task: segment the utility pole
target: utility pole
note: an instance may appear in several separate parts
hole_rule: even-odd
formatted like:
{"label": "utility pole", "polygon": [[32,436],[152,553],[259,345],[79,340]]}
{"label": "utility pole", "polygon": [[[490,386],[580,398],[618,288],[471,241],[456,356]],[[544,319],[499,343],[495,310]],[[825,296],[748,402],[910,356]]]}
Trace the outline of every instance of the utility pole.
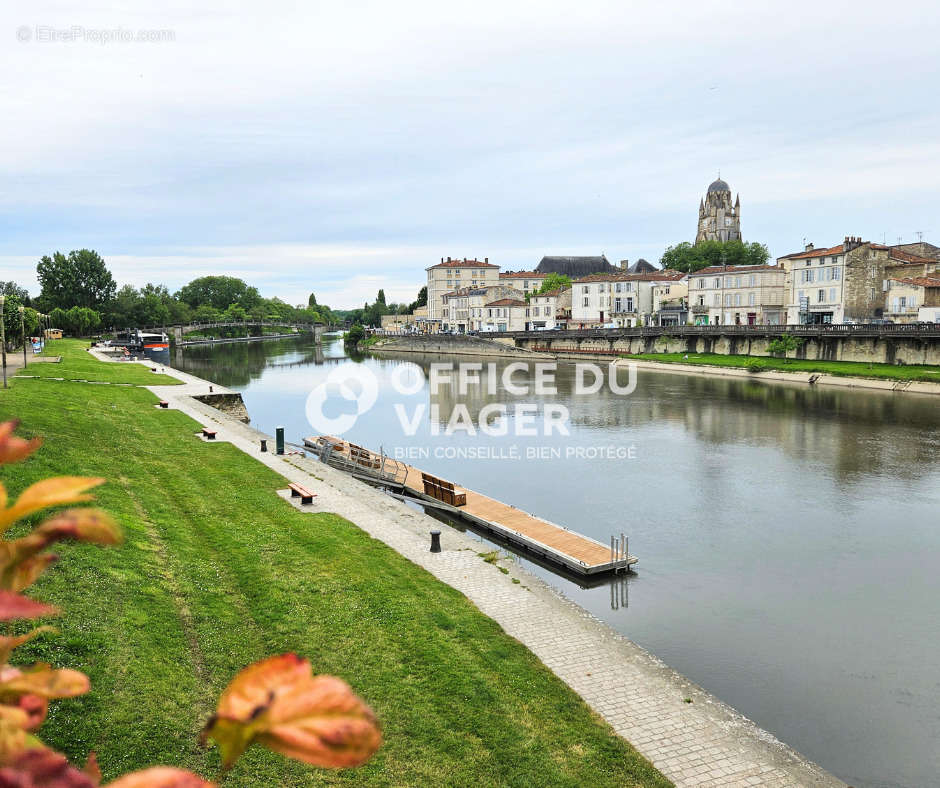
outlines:
{"label": "utility pole", "polygon": [[27,353],[25,329],[25,307],[22,305],[19,306],[19,311],[21,326],[21,333],[23,345],[23,355],[24,371],[27,364]]}
{"label": "utility pole", "polygon": [[2,347],[2,367],[3,387],[7,389],[7,366],[5,340],[5,329],[4,304],[6,299],[5,295],[0,294],[0,347]]}

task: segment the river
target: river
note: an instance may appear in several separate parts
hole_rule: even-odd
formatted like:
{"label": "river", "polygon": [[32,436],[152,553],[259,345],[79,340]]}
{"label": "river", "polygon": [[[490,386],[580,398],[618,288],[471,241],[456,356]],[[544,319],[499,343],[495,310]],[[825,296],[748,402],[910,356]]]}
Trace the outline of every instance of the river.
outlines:
{"label": "river", "polygon": [[[377,400],[342,437],[391,455],[411,451],[410,463],[605,542],[623,530],[640,561],[635,575],[588,589],[524,558],[516,559],[569,597],[796,749],[857,788],[916,788],[940,783],[940,401],[928,396],[756,382],[640,370],[633,394],[618,395],[605,386],[595,394],[575,394],[573,365],[558,365],[555,396],[488,391],[484,380],[461,391],[457,382],[430,391],[426,378],[431,362],[470,360],[408,356],[355,359],[378,380]],[[316,432],[305,416],[306,397],[345,359],[341,341],[327,337],[322,350],[306,339],[186,348],[175,355],[172,365],[241,391],[254,425],[268,433],[283,424],[290,442]],[[535,403],[541,411],[549,401],[569,409],[568,436],[485,435],[475,416],[485,404]],[[434,435],[465,404],[477,434]],[[422,406],[413,435],[407,435],[394,406],[401,405],[410,421]],[[397,375],[417,382],[415,394],[400,394],[392,383]],[[333,416],[355,412],[355,404],[335,398]],[[483,448],[488,456],[466,459],[465,453]],[[533,382],[533,373],[522,371],[513,380]],[[519,415],[502,420],[512,428],[521,422]],[[621,386],[629,382],[626,370],[615,378]]]}

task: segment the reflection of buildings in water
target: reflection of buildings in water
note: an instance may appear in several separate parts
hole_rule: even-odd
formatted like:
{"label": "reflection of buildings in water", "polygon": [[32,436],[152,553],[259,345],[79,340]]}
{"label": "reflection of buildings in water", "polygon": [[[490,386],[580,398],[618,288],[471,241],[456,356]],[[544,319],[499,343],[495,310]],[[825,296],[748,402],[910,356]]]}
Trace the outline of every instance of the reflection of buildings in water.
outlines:
{"label": "reflection of buildings in water", "polygon": [[[299,367],[322,364],[325,359],[323,345],[316,344],[310,336],[296,338],[178,347],[174,350],[174,367],[227,387],[245,386],[261,377],[265,369],[276,367]],[[282,361],[271,361],[273,357],[286,356]]]}
{"label": "reflection of buildings in water", "polygon": [[[573,427],[641,429],[656,423],[673,424],[694,434],[700,440],[714,445],[750,443],[779,447],[794,458],[826,463],[841,477],[891,470],[902,477],[919,478],[935,462],[940,441],[940,412],[927,397],[781,383],[640,371],[637,389],[630,397],[613,393],[606,381],[599,392],[589,395],[575,395],[575,369],[573,363],[559,363],[555,374],[556,396],[514,395],[501,389],[491,393],[485,383],[469,386],[466,394],[460,394],[456,383],[441,385],[429,401],[439,406],[439,424],[446,425],[458,403],[466,406],[475,426],[482,407],[492,404],[532,403],[540,407],[549,402],[567,406]],[[525,372],[517,372],[512,380],[520,385],[534,383],[534,364]],[[412,358],[429,375],[431,362],[441,362],[440,356]],[[511,360],[469,359],[485,364],[494,363],[498,377]],[[627,385],[627,370],[615,368],[619,385]],[[612,372],[606,364],[598,363],[606,376]]]}

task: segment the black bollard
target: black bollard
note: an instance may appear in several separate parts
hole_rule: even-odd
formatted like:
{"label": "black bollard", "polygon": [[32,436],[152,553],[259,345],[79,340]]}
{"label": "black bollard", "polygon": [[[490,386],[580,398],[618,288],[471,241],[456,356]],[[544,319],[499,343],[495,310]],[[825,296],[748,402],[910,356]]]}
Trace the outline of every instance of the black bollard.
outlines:
{"label": "black bollard", "polygon": [[280,455],[284,455],[285,451],[284,427],[276,427],[276,454]]}
{"label": "black bollard", "polygon": [[431,538],[431,543],[430,552],[435,553],[441,552],[441,548],[440,539],[441,531],[435,529],[430,532]]}
{"label": "black bollard", "polygon": [[267,452],[267,441],[266,439],[262,439],[260,440],[261,448],[261,452]]}
{"label": "black bollard", "polygon": [[213,387],[211,384],[209,387],[209,392],[212,393],[213,391]]}

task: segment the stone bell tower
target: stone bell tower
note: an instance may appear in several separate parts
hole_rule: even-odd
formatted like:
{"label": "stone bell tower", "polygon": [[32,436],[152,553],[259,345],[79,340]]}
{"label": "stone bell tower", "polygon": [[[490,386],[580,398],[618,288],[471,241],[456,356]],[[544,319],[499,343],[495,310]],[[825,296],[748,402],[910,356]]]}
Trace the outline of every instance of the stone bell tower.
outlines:
{"label": "stone bell tower", "polygon": [[695,243],[707,240],[729,241],[734,240],[742,240],[740,225],[740,199],[738,195],[733,205],[730,187],[720,178],[709,185],[705,198],[700,202],[698,228]]}

